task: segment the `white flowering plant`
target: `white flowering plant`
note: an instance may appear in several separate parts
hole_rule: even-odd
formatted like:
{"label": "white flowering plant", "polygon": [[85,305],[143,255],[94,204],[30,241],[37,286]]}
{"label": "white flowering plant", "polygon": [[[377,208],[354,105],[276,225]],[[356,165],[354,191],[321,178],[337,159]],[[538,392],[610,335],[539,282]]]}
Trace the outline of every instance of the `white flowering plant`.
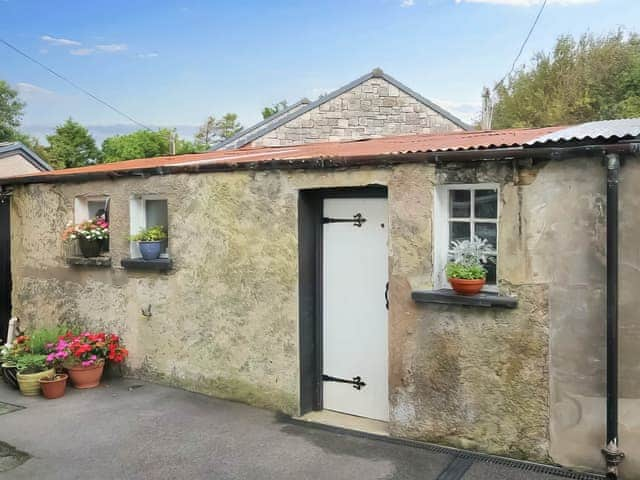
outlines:
{"label": "white flowering plant", "polygon": [[486,279],[487,269],[482,265],[495,261],[495,251],[492,245],[485,239],[474,236],[473,240],[451,241],[450,261],[446,266],[445,270],[448,278],[454,278],[471,280],[482,279]]}
{"label": "white flowering plant", "polygon": [[76,225],[72,224],[69,224],[63,233],[62,238],[66,241],[74,240],[80,238],[90,241],[95,241],[104,240],[109,238],[109,224],[105,219],[98,217]]}

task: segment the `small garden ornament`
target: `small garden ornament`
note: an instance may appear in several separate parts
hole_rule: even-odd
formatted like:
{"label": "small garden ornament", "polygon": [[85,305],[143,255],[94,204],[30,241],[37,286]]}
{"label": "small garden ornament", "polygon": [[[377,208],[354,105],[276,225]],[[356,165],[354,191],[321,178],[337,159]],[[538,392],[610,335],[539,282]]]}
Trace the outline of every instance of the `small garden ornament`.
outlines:
{"label": "small garden ornament", "polygon": [[463,295],[474,295],[480,292],[485,284],[487,271],[483,265],[493,260],[495,253],[492,246],[486,240],[474,236],[473,240],[455,241],[451,241],[451,260],[446,266],[445,271],[448,279],[454,291]]}

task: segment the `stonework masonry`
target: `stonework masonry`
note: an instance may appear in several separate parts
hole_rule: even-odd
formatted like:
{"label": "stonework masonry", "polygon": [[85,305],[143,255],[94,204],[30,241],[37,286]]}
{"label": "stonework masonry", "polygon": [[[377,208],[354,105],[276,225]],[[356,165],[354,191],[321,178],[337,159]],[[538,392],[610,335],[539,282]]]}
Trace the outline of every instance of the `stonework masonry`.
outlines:
{"label": "stonework masonry", "polygon": [[381,77],[373,77],[342,94],[293,119],[252,142],[250,146],[282,146],[295,144],[352,140],[393,135],[425,133],[439,133],[462,130],[462,128],[414,97],[401,90]]}
{"label": "stonework masonry", "polygon": [[[301,189],[379,184],[388,186],[390,226],[389,249],[390,296],[389,333],[390,432],[395,436],[437,442],[491,453],[584,468],[603,469],[600,448],[604,441],[604,169],[597,160],[583,158],[537,164],[528,169],[516,169],[512,164],[476,163],[472,166],[411,164],[388,167],[317,171],[245,171],[124,178],[81,183],[39,184],[15,187],[12,202],[13,309],[26,327],[64,321],[121,332],[131,352],[127,374],[296,415],[299,407],[298,292],[298,194]],[[498,274],[503,292],[518,296],[518,308],[511,310],[489,308],[416,304],[411,298],[412,290],[432,287],[432,273],[434,188],[441,183],[497,183],[500,199]],[[623,466],[625,478],[640,478],[640,394],[636,287],[640,268],[637,240],[640,230],[634,215],[640,202],[633,189],[640,179],[640,167],[628,161],[623,168],[621,187],[621,444],[628,456]],[[155,194],[169,200],[169,251],[175,266],[169,273],[138,272],[122,269],[119,262],[128,255],[129,201],[133,194]],[[111,199],[111,268],[66,266],[60,233],[73,216],[74,197],[85,194],[108,194]],[[150,304],[152,317],[140,314]]]}

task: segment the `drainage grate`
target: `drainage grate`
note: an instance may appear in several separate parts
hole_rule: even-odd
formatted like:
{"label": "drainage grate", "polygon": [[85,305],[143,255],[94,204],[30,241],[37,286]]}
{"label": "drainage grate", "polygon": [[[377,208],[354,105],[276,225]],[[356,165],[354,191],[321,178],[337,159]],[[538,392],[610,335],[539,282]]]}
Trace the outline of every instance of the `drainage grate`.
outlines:
{"label": "drainage grate", "polygon": [[389,443],[404,445],[453,456],[460,459],[468,459],[471,463],[475,461],[489,463],[535,473],[539,473],[577,480],[606,480],[605,475],[587,472],[581,472],[568,469],[562,467],[542,464],[464,450],[418,441],[380,435],[322,424],[309,422],[283,416],[279,420],[309,428],[316,428],[357,437],[373,439]]}

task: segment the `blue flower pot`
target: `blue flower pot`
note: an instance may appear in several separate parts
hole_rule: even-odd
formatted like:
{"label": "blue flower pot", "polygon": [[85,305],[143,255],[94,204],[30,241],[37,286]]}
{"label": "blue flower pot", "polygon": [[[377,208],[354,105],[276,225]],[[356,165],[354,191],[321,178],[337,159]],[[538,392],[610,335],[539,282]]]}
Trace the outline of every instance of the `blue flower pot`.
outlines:
{"label": "blue flower pot", "polygon": [[162,245],[162,241],[149,241],[145,242],[141,241],[138,244],[141,254],[144,260],[153,260],[158,259],[161,253]]}

